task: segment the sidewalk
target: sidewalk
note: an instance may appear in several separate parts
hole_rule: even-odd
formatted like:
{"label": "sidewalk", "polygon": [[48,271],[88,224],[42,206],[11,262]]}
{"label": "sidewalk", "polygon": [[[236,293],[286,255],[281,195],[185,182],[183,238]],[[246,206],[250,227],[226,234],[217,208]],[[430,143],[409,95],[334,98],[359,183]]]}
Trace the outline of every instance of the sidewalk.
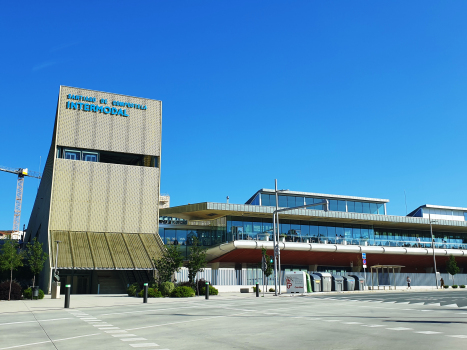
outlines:
{"label": "sidewalk", "polygon": [[[129,297],[125,294],[77,294],[71,295],[70,306],[71,309],[90,308],[128,306],[143,304],[143,298]],[[51,299],[51,295],[47,295],[41,300],[24,300],[0,301],[0,317],[5,316],[11,313],[49,311],[64,310],[64,295],[59,299]],[[277,297],[293,297],[300,296],[317,297],[325,295],[360,294],[369,295],[382,294],[426,292],[455,293],[467,293],[467,289],[438,289],[431,287],[420,287],[409,289],[400,286],[397,290],[377,290],[330,292],[326,292],[299,294],[297,293],[292,294],[284,293]],[[184,304],[190,302],[200,302],[205,299],[204,295],[191,298],[149,298],[147,303],[155,305],[175,303],[180,304]],[[256,298],[256,293],[249,293],[227,292],[214,296],[210,296],[210,300],[229,299],[239,299]],[[274,298],[274,292],[268,292],[264,294],[265,298]],[[264,293],[260,293],[260,297],[262,297]]]}

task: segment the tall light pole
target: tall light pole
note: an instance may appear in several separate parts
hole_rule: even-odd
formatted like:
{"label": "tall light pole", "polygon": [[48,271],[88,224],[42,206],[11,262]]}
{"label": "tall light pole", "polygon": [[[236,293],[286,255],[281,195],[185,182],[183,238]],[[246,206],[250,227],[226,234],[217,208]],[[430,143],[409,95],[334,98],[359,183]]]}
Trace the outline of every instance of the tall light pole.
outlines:
{"label": "tall light pole", "polygon": [[[273,217],[274,247],[274,268],[275,290],[275,294],[277,297],[277,276],[279,272],[279,278],[281,273],[280,257],[279,234],[279,212],[288,211],[298,209],[303,209],[314,206],[324,205],[324,210],[327,211],[329,210],[329,201],[326,199],[318,203],[308,204],[300,206],[278,209],[278,200],[277,179],[276,180],[275,187],[276,205],[276,209],[273,213]],[[280,281],[279,279],[279,294],[280,294]],[[275,236],[277,231],[277,237]],[[283,191],[288,191],[286,190],[280,190]]]}
{"label": "tall light pole", "polygon": [[438,222],[435,220],[431,221],[431,214],[429,214],[430,231],[431,235],[432,245],[433,254],[434,268],[435,277],[436,285],[437,290],[438,288],[437,269],[436,265],[435,250],[435,243],[433,234],[432,225],[433,222]]}

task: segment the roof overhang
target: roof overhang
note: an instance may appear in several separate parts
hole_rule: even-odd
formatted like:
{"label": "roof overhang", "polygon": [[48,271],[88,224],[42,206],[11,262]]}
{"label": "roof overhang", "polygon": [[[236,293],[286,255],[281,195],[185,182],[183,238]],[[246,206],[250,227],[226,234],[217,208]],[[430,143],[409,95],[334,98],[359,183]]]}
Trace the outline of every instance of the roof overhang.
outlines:
{"label": "roof overhang", "polygon": [[[281,251],[310,252],[341,253],[358,253],[398,255],[430,256],[433,254],[433,250],[429,248],[416,248],[372,246],[354,245],[328,244],[310,243],[285,242],[280,242],[279,244]],[[207,260],[210,262],[216,262],[222,260],[221,257],[237,249],[258,250],[264,248],[267,250],[274,250],[272,241],[252,241],[242,240],[240,241],[234,241],[211,248],[207,250]],[[452,255],[456,257],[467,257],[467,250],[451,249],[435,249],[435,256],[447,256]]]}
{"label": "roof overhang", "polygon": [[[377,203],[387,203],[390,201],[387,199],[383,199],[363,197],[327,194],[306,192],[294,191],[284,190],[280,190],[279,195],[283,195],[313,197],[317,198],[342,200],[361,201]],[[265,189],[263,188],[255,193],[247,202],[251,201],[258,193],[262,193],[275,194],[275,190],[271,189]]]}
{"label": "roof overhang", "polygon": [[[354,224],[371,225],[382,228],[387,227],[402,229],[423,230],[430,230],[430,224],[429,219],[417,217],[398,216],[367,214],[342,212],[304,209],[298,209],[280,213],[280,219],[288,219],[292,220],[332,222],[346,224]],[[227,216],[240,216],[262,218],[272,218],[275,208],[267,206],[231,204],[221,203],[204,202],[202,203],[192,204],[162,209],[160,209],[160,215],[169,216],[185,219],[189,221],[207,220],[211,220]],[[432,224],[433,229],[437,231],[443,231],[467,233],[467,221],[439,220]]]}

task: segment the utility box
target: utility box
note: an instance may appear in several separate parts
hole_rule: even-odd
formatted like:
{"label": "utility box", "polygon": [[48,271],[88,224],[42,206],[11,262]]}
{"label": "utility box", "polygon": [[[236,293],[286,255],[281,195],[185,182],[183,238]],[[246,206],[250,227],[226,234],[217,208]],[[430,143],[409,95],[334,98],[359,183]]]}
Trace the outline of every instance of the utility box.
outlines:
{"label": "utility box", "polygon": [[317,273],[315,274],[321,277],[321,291],[324,292],[329,292],[332,290],[331,285],[331,281],[332,275],[329,273],[324,272],[322,273]]}
{"label": "utility box", "polygon": [[354,276],[355,282],[355,290],[364,290],[365,288],[365,279],[362,277],[356,275],[352,275],[353,278]]}
{"label": "utility box", "polygon": [[315,274],[309,274],[311,282],[311,287],[313,292],[321,292],[321,278],[319,275]]}
{"label": "utility box", "polygon": [[348,276],[343,276],[344,282],[344,291],[354,291],[355,289],[355,281],[354,277]]}
{"label": "utility box", "polygon": [[332,275],[332,291],[343,291],[344,289],[344,280],[342,276],[336,275]]}
{"label": "utility box", "polygon": [[285,272],[285,282],[286,280],[287,293],[306,293],[307,291],[306,278],[306,273],[302,271],[288,271],[290,272]]}

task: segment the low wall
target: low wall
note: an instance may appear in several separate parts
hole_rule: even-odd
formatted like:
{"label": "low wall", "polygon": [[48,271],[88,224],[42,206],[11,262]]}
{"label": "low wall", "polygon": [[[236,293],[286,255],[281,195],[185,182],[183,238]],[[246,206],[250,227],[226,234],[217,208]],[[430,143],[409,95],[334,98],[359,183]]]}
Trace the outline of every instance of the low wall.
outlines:
{"label": "low wall", "polygon": [[[248,287],[249,293],[254,293],[252,288],[256,286],[254,285],[214,285],[215,288],[218,289],[220,293],[226,293],[230,292],[235,293],[235,292],[240,293],[240,289],[244,289]],[[274,285],[268,285],[265,291],[266,292],[268,292],[270,288],[274,289]],[[286,293],[286,286],[284,285],[282,286],[281,287],[281,291],[282,293]],[[260,287],[261,292],[263,291],[263,287],[261,284]]]}
{"label": "low wall", "polygon": [[[244,268],[241,270],[236,270],[232,268],[223,268],[215,269],[207,268],[202,272],[198,273],[197,278],[205,280],[216,286],[242,286],[244,287],[253,286],[258,282],[261,286],[263,282],[263,272],[259,269],[254,269]],[[394,279],[396,286],[407,286],[406,279],[408,275],[411,280],[411,286],[415,287],[420,286],[425,287],[436,286],[435,277],[434,273],[393,273],[379,273],[377,278],[373,273],[373,283],[371,273],[355,272],[343,273],[343,275],[355,275],[366,278],[366,286],[377,285],[379,280],[379,285],[394,285]],[[446,273],[441,273],[439,278],[443,278],[446,285],[467,285],[467,274],[459,274],[452,276]],[[175,279],[179,282],[183,282],[188,281],[188,272],[186,268],[182,268],[179,272],[175,274]],[[268,279],[268,286],[274,287],[274,279],[272,274]],[[284,271],[282,271],[280,285],[285,285],[285,280]],[[338,276],[342,273],[336,273]]]}

